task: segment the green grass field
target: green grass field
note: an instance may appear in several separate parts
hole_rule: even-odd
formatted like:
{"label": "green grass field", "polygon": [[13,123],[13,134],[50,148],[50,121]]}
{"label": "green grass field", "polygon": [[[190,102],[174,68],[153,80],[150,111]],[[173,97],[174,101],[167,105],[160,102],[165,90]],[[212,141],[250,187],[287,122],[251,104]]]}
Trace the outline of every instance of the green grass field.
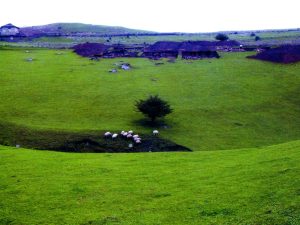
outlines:
{"label": "green grass field", "polygon": [[[300,139],[300,103],[299,99],[300,69],[300,64],[288,65],[280,65],[252,60],[245,58],[249,53],[222,54],[222,59],[200,60],[189,63],[183,60],[158,66],[148,59],[110,59],[94,62],[76,55],[69,51],[65,51],[59,56],[55,50],[32,50],[29,54],[22,50],[2,50],[0,56],[0,73],[1,93],[0,117],[3,122],[8,122],[36,129],[53,129],[77,131],[88,130],[111,130],[118,131],[132,129],[139,132],[149,133],[153,129],[142,126],[139,122],[144,116],[134,110],[134,104],[137,99],[144,98],[151,94],[157,94],[169,101],[175,112],[166,117],[167,128],[157,127],[161,132],[162,136],[188,147],[195,151],[202,150],[213,150],[263,146]],[[119,71],[116,75],[108,72],[120,60],[131,63],[134,68],[130,71]],[[32,63],[25,60],[29,57],[33,57]]]}
{"label": "green grass field", "polygon": [[299,179],[300,141],[258,149],[251,149],[188,153],[90,154],[62,153],[0,147],[0,224],[152,224],[241,224],[298,225],[300,221],[300,183]]}
{"label": "green grass field", "polygon": [[[166,125],[158,126],[161,136],[193,149],[191,153],[89,154],[60,153],[0,146],[0,224],[173,224],[212,224],[295,225],[300,224],[300,191],[299,187],[300,153],[300,64],[282,65],[247,59],[246,56],[254,53],[221,53],[221,59],[208,59],[189,62],[181,60],[172,63],[162,60],[164,64],[159,66],[147,59],[107,59],[97,62],[77,56],[68,50],[31,49],[28,54],[25,48],[0,48],[0,120],[1,134],[10,134],[12,127],[6,128],[5,124],[36,130],[60,130],[76,132],[98,131],[100,136],[104,130],[118,131],[131,129],[147,134],[154,128],[142,126],[143,116],[134,110],[134,102],[151,94],[157,94],[169,101],[174,110],[165,120]],[[113,74],[108,72],[120,60],[130,63],[134,69]],[[26,58],[34,58],[31,63]]]}

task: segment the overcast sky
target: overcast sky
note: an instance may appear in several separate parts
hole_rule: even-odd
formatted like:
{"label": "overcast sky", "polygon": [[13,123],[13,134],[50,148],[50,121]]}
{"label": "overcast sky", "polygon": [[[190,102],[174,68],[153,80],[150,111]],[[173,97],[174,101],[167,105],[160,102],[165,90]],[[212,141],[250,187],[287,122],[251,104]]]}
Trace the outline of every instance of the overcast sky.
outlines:
{"label": "overcast sky", "polygon": [[12,23],[17,26],[26,26],[41,25],[58,22],[76,22],[92,24],[120,26],[153,31],[166,32],[205,32],[214,31],[237,30],[271,29],[278,28],[300,28],[300,0],[195,0],[88,0],[3,0],[0,5],[0,26],[8,23]]}

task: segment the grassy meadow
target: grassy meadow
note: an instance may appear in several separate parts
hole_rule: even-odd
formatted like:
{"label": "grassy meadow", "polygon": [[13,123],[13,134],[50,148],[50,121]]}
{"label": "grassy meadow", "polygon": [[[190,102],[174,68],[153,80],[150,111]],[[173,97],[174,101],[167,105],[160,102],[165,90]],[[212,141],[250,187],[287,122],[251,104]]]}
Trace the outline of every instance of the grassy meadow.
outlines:
{"label": "grassy meadow", "polygon": [[[192,61],[177,60],[174,64],[164,61],[164,65],[155,65],[156,61],[151,61],[147,59],[106,59],[96,62],[76,55],[70,51],[42,50],[32,50],[26,54],[25,49],[1,50],[0,59],[0,79],[1,87],[0,122],[7,122],[36,129],[47,129],[79,131],[85,130],[102,131],[107,130],[116,131],[132,129],[139,132],[148,133],[154,128],[143,126],[143,116],[135,111],[134,104],[136,100],[144,98],[151,94],[157,94],[169,101],[175,112],[166,117],[166,125],[155,127],[161,131],[162,136],[188,147],[195,151],[227,149],[263,146],[299,139],[300,135],[300,103],[299,99],[300,69],[300,64],[286,65],[278,65],[244,58],[251,53],[221,53],[221,59],[211,59]],[[128,62],[134,67],[129,71],[120,71],[114,74],[108,72],[120,60]],[[33,58],[32,62],[25,61],[28,58]]]}
{"label": "grassy meadow", "polygon": [[198,225],[209,224],[298,225],[300,221],[300,188],[299,174],[300,170],[300,142],[296,141],[280,145],[264,148],[221,151],[208,151],[188,153],[96,154],[63,153],[33,150],[19,149],[8,147],[0,147],[0,224],[91,224],[95,225],[104,224],[160,224],[164,225],[185,224]]}
{"label": "grassy meadow", "polygon": [[[191,61],[177,60],[173,63],[166,60],[156,61],[145,59],[105,59],[94,61],[80,57],[68,50],[58,50],[0,47],[0,120],[1,134],[9,135],[13,126],[27,128],[33,131],[45,131],[98,132],[101,136],[104,130],[116,131],[132,129],[148,135],[154,128],[159,130],[161,136],[192,149],[189,153],[90,154],[66,153],[0,146],[0,224],[94,224],[191,224],[300,225],[300,184],[299,180],[300,164],[300,64],[282,65],[248,59],[245,57],[255,53],[220,53],[222,58]],[[170,103],[175,112],[166,117],[165,122],[154,127],[146,126],[144,117],[134,109],[134,102],[151,94],[157,94]],[[108,73],[121,61],[128,62],[133,66],[133,70]]]}

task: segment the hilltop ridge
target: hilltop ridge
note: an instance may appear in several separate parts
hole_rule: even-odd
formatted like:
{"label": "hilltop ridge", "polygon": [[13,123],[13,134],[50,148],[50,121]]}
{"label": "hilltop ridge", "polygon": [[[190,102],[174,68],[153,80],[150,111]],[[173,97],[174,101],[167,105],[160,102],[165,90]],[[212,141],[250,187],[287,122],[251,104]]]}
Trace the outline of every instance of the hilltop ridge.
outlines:
{"label": "hilltop ridge", "polygon": [[119,26],[113,26],[97,25],[78,23],[52,23],[54,24],[50,24],[38,26],[23,27],[21,30],[26,36],[29,36],[41,34],[47,35],[48,34],[58,34],[65,35],[76,34],[105,35],[125,34],[129,33],[133,34],[148,33],[152,31],[148,31],[133,29],[131,29]]}

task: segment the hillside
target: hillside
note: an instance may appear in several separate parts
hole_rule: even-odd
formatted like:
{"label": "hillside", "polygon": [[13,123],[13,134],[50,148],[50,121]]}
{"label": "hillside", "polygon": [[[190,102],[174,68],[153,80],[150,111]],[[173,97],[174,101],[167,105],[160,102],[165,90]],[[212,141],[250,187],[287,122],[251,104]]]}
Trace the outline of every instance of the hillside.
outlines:
{"label": "hillside", "polygon": [[50,24],[41,26],[37,26],[27,27],[21,28],[21,31],[28,36],[46,34],[59,34],[64,35],[77,34],[94,35],[92,34],[103,35],[123,34],[132,33],[149,33],[149,31],[145,31],[125,28],[123,27],[114,26],[94,25],[78,23],[53,23],[55,24]]}
{"label": "hillside", "polygon": [[[83,58],[68,50],[52,50],[30,49],[27,53],[25,48],[1,50],[0,59],[0,81],[1,85],[0,100],[0,122],[13,124],[17,126],[27,127],[31,130],[62,130],[78,132],[89,131],[99,132],[99,136],[105,130],[115,131],[130,130],[148,134],[155,128],[145,126],[144,117],[133,108],[136,100],[145,98],[150,94],[157,94],[169,101],[175,112],[166,117],[165,124],[160,124],[156,128],[160,130],[162,137],[189,148],[195,151],[228,149],[263,146],[300,139],[300,106],[299,102],[300,64],[281,65],[249,59],[245,57],[255,53],[221,53],[221,59],[210,59],[191,61],[180,60],[170,63],[165,60],[155,61],[141,58],[121,59],[103,59],[98,62]],[[120,71],[114,74],[108,72],[121,60],[126,61],[132,65],[133,69],[128,71]],[[0,130],[5,134],[10,132],[5,127]],[[30,57],[33,61],[26,61]]]}
{"label": "hillside", "polygon": [[[0,224],[36,225],[45,224],[94,225],[104,224],[183,225],[209,224],[268,225],[300,225],[300,219],[300,140],[300,63],[280,64],[246,58],[256,52],[219,52],[220,59],[184,60],[179,58],[175,60],[151,60],[144,58],[120,58],[92,60],[79,56],[69,49],[56,49],[30,48],[26,42],[23,47],[8,47],[4,44],[0,50]],[[156,94],[170,103],[173,112],[152,126],[134,107],[136,101]],[[127,136],[119,140],[104,137],[104,131],[119,132],[131,130],[141,135],[145,153],[133,153]],[[167,143],[172,151],[174,143],[192,150],[184,152],[153,153],[146,140],[156,140],[157,145],[164,149]],[[65,146],[74,149],[77,153],[54,152],[48,150],[66,150]],[[83,152],[94,152],[95,147],[101,152],[106,152],[108,146],[113,153],[79,153]],[[130,70],[123,70],[119,67],[124,63],[130,64]],[[159,136],[152,135],[154,128],[159,130]],[[117,73],[110,73],[111,69],[116,69]]]}
{"label": "hillside", "polygon": [[157,224],[166,225],[183,224],[187,225],[204,224],[232,224],[247,225],[251,224],[266,225],[298,225],[300,221],[299,175],[300,171],[300,142],[296,141],[284,144],[257,149],[249,149],[222,151],[182,153],[104,154],[88,154],[62,153],[21,149],[0,146],[0,224],[22,224],[26,225],[43,224],[92,224],[141,224],[148,225]]}

